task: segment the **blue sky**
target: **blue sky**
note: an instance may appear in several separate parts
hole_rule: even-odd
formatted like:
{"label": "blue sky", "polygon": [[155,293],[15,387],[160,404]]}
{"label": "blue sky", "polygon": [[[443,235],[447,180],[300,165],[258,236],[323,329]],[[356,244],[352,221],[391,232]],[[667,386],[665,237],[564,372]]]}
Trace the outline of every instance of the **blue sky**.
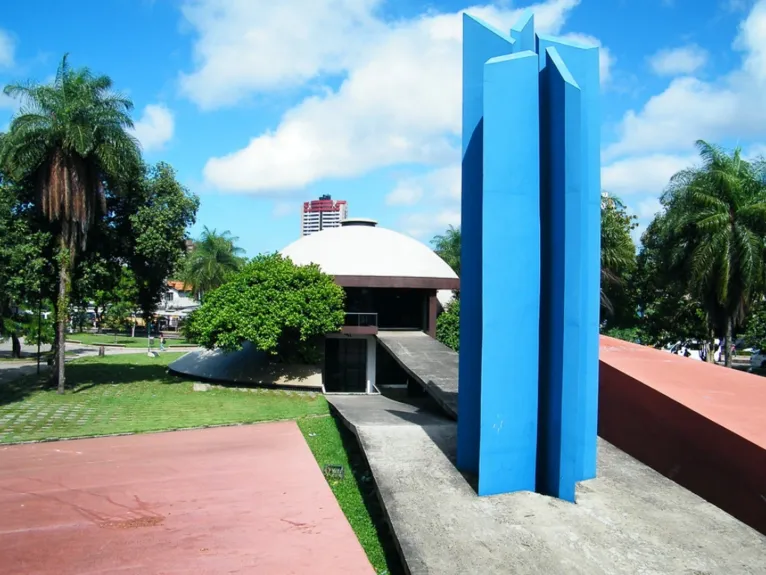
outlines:
{"label": "blue sky", "polygon": [[[368,217],[425,241],[459,219],[459,169],[461,12],[466,11],[507,30],[524,7],[535,10],[537,29],[602,45],[603,126],[602,131],[602,188],[621,196],[645,225],[655,213],[660,192],[671,175],[694,161],[694,141],[700,137],[728,146],[741,145],[749,156],[766,151],[766,109],[761,102],[766,82],[766,0],[554,0],[486,3],[359,0],[79,0],[75,3],[41,0],[34,3],[9,2],[0,13],[0,82],[50,79],[63,53],[69,52],[72,64],[108,74],[135,103],[136,131],[149,162],[164,160],[175,166],[182,182],[202,198],[194,235],[205,226],[233,232],[250,255],[282,248],[298,237],[300,203],[326,193],[349,202],[350,216]],[[0,95],[0,125],[7,125],[16,104]]]}

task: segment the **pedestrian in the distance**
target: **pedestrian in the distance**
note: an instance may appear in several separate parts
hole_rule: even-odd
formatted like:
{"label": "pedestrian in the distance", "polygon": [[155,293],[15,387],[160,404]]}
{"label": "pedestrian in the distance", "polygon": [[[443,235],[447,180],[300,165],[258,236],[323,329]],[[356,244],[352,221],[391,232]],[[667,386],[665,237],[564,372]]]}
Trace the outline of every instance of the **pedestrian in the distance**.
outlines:
{"label": "pedestrian in the distance", "polygon": [[164,335],[165,334],[160,333],[160,351],[165,351],[166,349],[165,345],[166,343],[166,339]]}

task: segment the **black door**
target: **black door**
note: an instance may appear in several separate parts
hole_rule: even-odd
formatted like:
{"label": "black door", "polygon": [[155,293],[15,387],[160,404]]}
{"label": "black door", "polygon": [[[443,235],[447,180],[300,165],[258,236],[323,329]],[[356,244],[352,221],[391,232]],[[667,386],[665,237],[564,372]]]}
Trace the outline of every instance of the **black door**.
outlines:
{"label": "black door", "polygon": [[326,392],[353,392],[362,393],[366,392],[367,339],[345,338],[325,338],[325,374],[324,383]]}

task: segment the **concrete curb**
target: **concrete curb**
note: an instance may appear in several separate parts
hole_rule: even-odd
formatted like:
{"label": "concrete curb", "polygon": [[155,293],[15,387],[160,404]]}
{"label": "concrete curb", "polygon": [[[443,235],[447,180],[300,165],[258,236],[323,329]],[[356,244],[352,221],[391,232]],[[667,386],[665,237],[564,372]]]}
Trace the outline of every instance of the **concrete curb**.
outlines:
{"label": "concrete curb", "polygon": [[412,575],[411,571],[405,557],[399,537],[396,532],[388,510],[382,497],[380,491],[377,481],[370,465],[364,443],[360,437],[357,426],[347,419],[342,414],[333,404],[328,401],[330,408],[331,415],[342,422],[342,423],[353,435],[359,447],[360,452],[368,471],[375,489],[375,493],[393,541],[402,567],[405,575]]}

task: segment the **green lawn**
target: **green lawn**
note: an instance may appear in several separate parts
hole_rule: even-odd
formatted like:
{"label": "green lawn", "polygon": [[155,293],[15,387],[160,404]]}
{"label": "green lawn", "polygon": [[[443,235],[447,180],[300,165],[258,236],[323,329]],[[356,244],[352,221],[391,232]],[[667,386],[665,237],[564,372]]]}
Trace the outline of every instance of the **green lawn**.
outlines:
{"label": "green lawn", "polygon": [[[112,334],[75,333],[67,335],[67,341],[76,341],[84,344],[93,345],[107,344],[108,345],[122,345],[128,347],[145,348],[149,345],[146,337],[136,337],[134,338],[122,335],[116,337]],[[182,338],[174,339],[167,338],[167,343],[168,347],[195,345]],[[159,348],[159,338],[155,337],[152,344],[155,348]]]}
{"label": "green lawn", "polygon": [[254,422],[328,414],[328,406],[322,394],[285,391],[259,390],[255,392],[213,388],[206,392],[193,392],[192,383],[167,374],[167,365],[182,354],[166,353],[154,358],[139,354],[84,358],[67,364],[67,382],[74,387],[64,395],[42,388],[45,377],[28,376],[0,386],[0,443],[121,433],[134,433],[193,427]]}
{"label": "green lawn", "polygon": [[357,442],[350,432],[337,422],[334,417],[298,420],[298,424],[321,469],[326,465],[342,465],[346,471],[343,479],[328,479],[331,488],[364,549],[377,574],[398,575],[404,572],[377,497],[374,482]]}

